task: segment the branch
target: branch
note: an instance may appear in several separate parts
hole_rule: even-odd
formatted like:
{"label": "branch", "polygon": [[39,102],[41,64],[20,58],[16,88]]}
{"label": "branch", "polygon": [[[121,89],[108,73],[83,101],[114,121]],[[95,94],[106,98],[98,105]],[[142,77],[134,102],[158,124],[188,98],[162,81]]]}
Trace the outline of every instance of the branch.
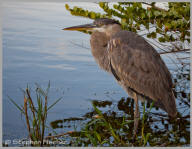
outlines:
{"label": "branch", "polygon": [[165,11],[168,12],[168,10],[161,8],[158,7],[154,5],[144,2],[141,2],[144,4],[154,8],[161,11]]}
{"label": "branch", "polygon": [[184,50],[171,51],[161,52],[158,54],[165,54],[172,53],[181,52],[190,51],[190,49],[182,49]]}
{"label": "branch", "polygon": [[67,135],[73,133],[73,131],[68,131],[68,132],[56,135],[52,136],[48,136],[44,139],[52,139],[50,138],[54,139],[53,138],[61,137],[65,135]]}
{"label": "branch", "polygon": [[179,59],[189,59],[191,57],[182,57],[180,58],[176,58]]}
{"label": "branch", "polygon": [[85,49],[90,50],[90,48],[83,45],[84,44],[79,44],[72,41],[69,41],[74,45]]}

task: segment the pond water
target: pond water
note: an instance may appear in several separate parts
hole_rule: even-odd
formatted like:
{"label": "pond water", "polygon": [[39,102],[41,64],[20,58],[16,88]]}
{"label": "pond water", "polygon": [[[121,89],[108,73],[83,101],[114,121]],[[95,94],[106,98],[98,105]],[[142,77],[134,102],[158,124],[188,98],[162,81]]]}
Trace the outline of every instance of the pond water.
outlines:
{"label": "pond water", "polygon": [[[46,88],[50,79],[51,85],[48,104],[50,104],[60,97],[63,97],[61,101],[52,108],[49,112],[48,123],[57,119],[61,119],[71,117],[81,117],[91,106],[90,100],[96,99],[105,100],[112,100],[117,101],[122,97],[127,97],[126,92],[118,85],[113,77],[100,69],[95,62],[91,54],[89,42],[89,35],[79,32],[62,31],[62,28],[74,25],[89,23],[93,21],[85,18],[72,16],[65,8],[65,3],[4,3],[3,6],[3,140],[16,139],[24,138],[28,135],[24,117],[22,117],[20,113],[10,101],[9,102],[8,96],[15,100],[19,105],[23,105],[23,94],[21,90],[26,88],[28,83],[33,93],[35,87],[35,83],[38,83],[42,88]],[[93,10],[98,10],[96,4],[78,3],[85,8],[89,8]],[[77,43],[88,48],[75,45]]]}
{"label": "pond water", "polygon": [[72,16],[66,11],[64,3],[7,3],[3,5],[3,87],[3,140],[9,139],[20,138],[27,135],[24,117],[21,121],[21,114],[9,100],[8,96],[14,99],[19,105],[23,105],[23,94],[20,88],[26,89],[28,83],[33,90],[35,87],[35,83],[40,84],[42,88],[46,88],[50,79],[51,84],[49,104],[53,103],[58,97],[63,97],[61,101],[49,112],[49,117],[48,121],[73,116],[79,116],[84,113],[92,104],[88,101],[91,99],[107,98],[104,93],[107,92],[115,92],[114,98],[118,99],[126,94],[116,83],[112,76],[99,69],[92,57],[90,50],[76,46],[72,42],[83,44],[89,48],[89,35],[78,32],[66,32],[62,31],[63,28],[72,25],[82,23],[88,23],[92,20]]}

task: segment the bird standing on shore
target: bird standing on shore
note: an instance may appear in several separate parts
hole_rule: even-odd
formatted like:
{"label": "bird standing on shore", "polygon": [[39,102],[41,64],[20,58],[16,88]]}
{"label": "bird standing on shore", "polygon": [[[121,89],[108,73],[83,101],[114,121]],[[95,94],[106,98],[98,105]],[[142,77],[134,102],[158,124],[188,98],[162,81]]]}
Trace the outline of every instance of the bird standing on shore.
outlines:
{"label": "bird standing on shore", "polygon": [[142,101],[146,100],[150,102],[154,101],[154,105],[162,109],[167,112],[170,117],[176,117],[177,113],[175,98],[172,89],[172,82],[171,75],[168,69],[158,53],[144,38],[140,36],[135,33],[128,31],[122,30],[119,22],[112,19],[103,18],[101,19],[96,19],[92,24],[88,24],[76,26],[65,28],[62,30],[77,30],[81,31],[84,30],[92,32],[90,41],[92,53],[96,61],[101,68],[110,73],[114,76],[117,81],[125,90],[135,101],[134,124],[134,138],[137,131],[140,114],[139,111],[138,100]]}

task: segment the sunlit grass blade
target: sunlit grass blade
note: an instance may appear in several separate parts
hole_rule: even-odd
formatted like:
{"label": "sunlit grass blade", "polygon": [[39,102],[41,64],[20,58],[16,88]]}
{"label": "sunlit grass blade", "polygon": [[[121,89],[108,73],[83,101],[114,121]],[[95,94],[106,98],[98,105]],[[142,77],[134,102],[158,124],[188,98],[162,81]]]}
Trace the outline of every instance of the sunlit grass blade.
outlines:
{"label": "sunlit grass blade", "polygon": [[126,124],[133,123],[135,121],[133,120],[127,120],[123,123]]}
{"label": "sunlit grass blade", "polygon": [[47,110],[48,111],[56,104],[63,98],[61,96],[60,98],[56,100],[53,104],[48,107]]}
{"label": "sunlit grass blade", "polygon": [[110,123],[107,125],[109,126],[109,130],[110,130],[113,137],[119,142],[120,142],[120,139],[118,135],[116,135],[116,134]]}
{"label": "sunlit grass blade", "polygon": [[153,101],[150,106],[149,112],[150,112],[154,105],[154,101]]}
{"label": "sunlit grass blade", "polygon": [[18,108],[16,109],[20,109],[18,110],[23,113],[24,114],[25,114],[24,109],[21,108],[13,99],[8,96],[8,99]]}
{"label": "sunlit grass blade", "polygon": [[37,91],[45,97],[47,94],[46,95],[45,91],[43,91],[43,90],[40,86],[39,84],[35,83],[37,87]]}
{"label": "sunlit grass blade", "polygon": [[90,132],[86,129],[88,128],[85,129],[85,136],[86,134],[87,138],[89,138],[89,139],[94,146],[97,146],[97,142],[95,138],[91,135],[90,136]]}
{"label": "sunlit grass blade", "polygon": [[110,123],[109,123],[105,120],[101,111],[93,104],[93,106],[95,110],[99,115],[100,117],[101,115],[102,120],[103,120],[106,127],[107,128],[108,128],[111,133],[111,134],[114,138],[116,140],[119,142],[120,142],[120,140],[118,136],[117,134],[116,136],[116,134]]}
{"label": "sunlit grass blade", "polygon": [[147,133],[145,137],[143,138],[145,138],[144,141],[144,147],[146,145],[148,141],[151,134],[152,133]]}
{"label": "sunlit grass blade", "polygon": [[101,141],[101,136],[99,134],[99,132],[98,134],[95,130],[94,132],[96,136],[99,141],[100,143]]}
{"label": "sunlit grass blade", "polygon": [[105,140],[100,143],[103,144],[110,142],[107,140]]}
{"label": "sunlit grass blade", "polygon": [[100,119],[96,119],[94,120],[90,121],[92,122],[87,123],[86,127],[87,126],[90,126],[96,123],[96,122],[100,121]]}
{"label": "sunlit grass blade", "polygon": [[46,95],[48,95],[50,87],[50,80],[49,80],[47,89],[46,90]]}
{"label": "sunlit grass blade", "polygon": [[96,106],[97,105],[92,104],[94,108],[94,110],[100,115],[98,116],[102,116],[100,117],[103,118],[103,114],[102,113]]}

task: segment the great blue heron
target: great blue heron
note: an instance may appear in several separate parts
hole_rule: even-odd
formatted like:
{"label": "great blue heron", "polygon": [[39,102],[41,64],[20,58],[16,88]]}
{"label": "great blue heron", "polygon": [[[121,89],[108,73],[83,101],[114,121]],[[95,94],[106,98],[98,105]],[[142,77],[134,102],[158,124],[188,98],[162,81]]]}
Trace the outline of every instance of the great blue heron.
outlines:
{"label": "great blue heron", "polygon": [[139,112],[138,99],[143,100],[141,101],[147,100],[151,102],[154,101],[154,105],[162,109],[167,112],[170,117],[176,117],[177,113],[175,99],[172,89],[172,82],[171,75],[168,69],[163,61],[160,56],[154,48],[142,37],[133,32],[122,30],[119,22],[112,19],[102,18],[100,19],[96,19],[92,24],[88,24],[76,26],[65,28],[62,30],[86,30],[92,32],[90,42],[91,46],[92,54],[97,62],[101,68],[110,73],[115,77],[117,81],[125,90],[135,101],[134,124],[134,137],[136,134],[140,115]]}

